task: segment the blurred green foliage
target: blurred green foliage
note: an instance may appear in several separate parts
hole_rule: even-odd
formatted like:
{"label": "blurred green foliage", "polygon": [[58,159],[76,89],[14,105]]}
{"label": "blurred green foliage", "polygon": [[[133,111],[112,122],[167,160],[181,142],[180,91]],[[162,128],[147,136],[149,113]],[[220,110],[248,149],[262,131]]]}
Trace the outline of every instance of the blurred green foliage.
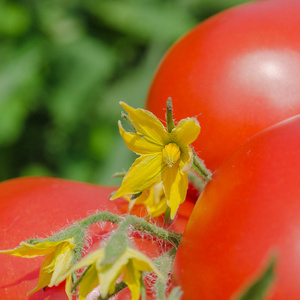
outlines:
{"label": "blurred green foliage", "polygon": [[78,0],[30,0],[0,1],[0,180],[21,176],[36,175],[47,175],[102,184],[116,184],[120,182],[110,176],[115,172],[127,169],[135,157],[125,147],[118,133],[117,123],[121,110],[118,102],[122,100],[135,107],[143,107],[151,80],[161,58],[172,43],[198,23],[211,15],[227,8],[248,1],[244,0]]}

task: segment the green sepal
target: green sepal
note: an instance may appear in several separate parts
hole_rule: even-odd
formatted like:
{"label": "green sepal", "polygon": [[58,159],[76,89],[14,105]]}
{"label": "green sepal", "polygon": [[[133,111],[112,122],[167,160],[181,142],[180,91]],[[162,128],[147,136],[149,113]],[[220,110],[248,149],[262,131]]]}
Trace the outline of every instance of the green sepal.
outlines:
{"label": "green sepal", "polygon": [[140,193],[134,194],[132,195],[130,199],[132,201],[138,198],[142,193],[143,192],[138,192]]}
{"label": "green sepal", "polygon": [[168,298],[168,300],[180,300],[183,294],[183,292],[180,286],[176,286],[178,287],[173,288]]}
{"label": "green sepal", "polygon": [[171,210],[169,206],[168,206],[165,213],[164,218],[164,223],[167,224],[171,224],[171,220],[172,221],[170,217]]}
{"label": "green sepal", "polygon": [[121,233],[117,232],[113,234],[105,247],[105,255],[101,263],[101,265],[108,265],[112,264],[125,252],[127,247],[129,243],[128,238],[125,231]]}
{"label": "green sepal", "polygon": [[141,300],[146,300],[146,289],[144,283],[143,278],[141,275],[140,282],[141,287],[140,290],[140,296]]}
{"label": "green sepal", "polygon": [[273,283],[275,278],[274,270],[275,268],[276,260],[276,256],[272,255],[267,266],[262,274],[252,281],[248,286],[241,294],[240,292],[238,297],[234,298],[236,300],[261,300],[265,299],[266,294]]}
{"label": "green sepal", "polygon": [[126,113],[122,112],[121,114],[121,118],[125,120],[132,130],[132,131],[136,133],[137,131],[135,127],[131,121],[129,117]]}

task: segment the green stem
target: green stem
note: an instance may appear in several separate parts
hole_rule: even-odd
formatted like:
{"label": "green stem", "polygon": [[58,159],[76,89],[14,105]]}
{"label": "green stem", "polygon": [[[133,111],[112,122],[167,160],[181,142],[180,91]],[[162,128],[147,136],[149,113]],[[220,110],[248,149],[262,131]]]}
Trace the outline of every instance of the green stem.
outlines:
{"label": "green stem", "polygon": [[167,109],[166,116],[167,126],[167,130],[170,134],[172,131],[175,127],[174,121],[173,118],[173,112],[172,99],[169,97],[167,101]]}
{"label": "green stem", "polygon": [[92,225],[102,221],[109,222],[116,224],[120,223],[123,219],[123,218],[119,216],[109,212],[102,212],[95,214],[88,217],[82,220],[79,223],[78,222],[79,226],[86,228],[91,226]]}
{"label": "green stem", "polygon": [[108,265],[113,263],[117,259],[125,252],[127,248],[130,243],[127,234],[127,230],[130,225],[136,230],[148,233],[164,241],[170,242],[174,247],[178,246],[181,238],[181,234],[171,232],[151,224],[144,220],[135,216],[130,215],[125,218],[111,236],[105,248],[105,255],[100,265]]}
{"label": "green stem", "polygon": [[171,250],[165,253],[154,262],[158,265],[161,272],[165,279],[166,280],[162,280],[158,278],[156,283],[157,299],[160,300],[166,300],[166,290],[169,273],[171,272],[171,270],[176,252],[176,248],[172,248]]}
{"label": "green stem", "polygon": [[134,229],[151,234],[151,235],[156,237],[164,241],[170,242],[172,244],[176,247],[179,245],[182,234],[166,230],[149,223],[143,219],[131,215],[127,217],[126,217],[125,221],[128,225],[127,226],[131,225]]}

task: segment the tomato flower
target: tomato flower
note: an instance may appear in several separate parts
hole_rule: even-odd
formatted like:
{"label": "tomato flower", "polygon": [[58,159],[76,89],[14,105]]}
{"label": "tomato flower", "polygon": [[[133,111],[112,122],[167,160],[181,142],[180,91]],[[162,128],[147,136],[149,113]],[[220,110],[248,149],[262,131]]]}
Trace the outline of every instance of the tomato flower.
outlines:
{"label": "tomato flower", "polygon": [[195,118],[190,118],[182,119],[169,133],[165,128],[158,118],[149,111],[142,109],[135,109],[121,102],[122,106],[128,114],[131,122],[136,132],[125,132],[119,120],[119,127],[120,133],[128,148],[140,156],[135,161],[125,176],[119,189],[113,196],[112,200],[125,195],[133,194],[138,194],[148,189],[161,182],[164,190],[168,205],[171,211],[170,216],[173,219],[179,206],[185,199],[188,186],[188,179],[187,172],[191,169],[193,162],[193,152],[189,144],[195,141],[200,132],[200,126],[198,122]]}
{"label": "tomato flower", "polygon": [[69,274],[84,267],[88,267],[85,272],[84,272],[80,281],[79,294],[79,299],[84,300],[91,291],[100,284],[101,292],[101,296],[105,297],[109,294],[114,293],[116,280],[124,273],[123,280],[130,290],[132,295],[132,300],[138,300],[140,296],[141,283],[140,280],[142,271],[154,271],[160,278],[164,278],[150,259],[142,253],[131,248],[127,248],[124,253],[115,260],[112,264],[104,265],[102,264],[105,254],[105,248],[102,248],[89,254],[76,264],[74,266],[68,273]]}
{"label": "tomato flower", "polygon": [[[60,277],[68,271],[71,267],[73,256],[73,249],[75,248],[74,239],[70,238],[71,239],[67,239],[59,241],[48,241],[40,242],[33,244],[26,242],[21,242],[19,247],[10,250],[6,250],[0,251],[0,253],[13,255],[15,256],[29,258],[46,255],[42,263],[39,276],[39,281],[38,286],[27,294],[31,294],[47,286],[50,287],[57,285],[61,282]],[[70,290],[71,282],[71,275],[66,278],[66,292],[70,300],[71,298]]]}

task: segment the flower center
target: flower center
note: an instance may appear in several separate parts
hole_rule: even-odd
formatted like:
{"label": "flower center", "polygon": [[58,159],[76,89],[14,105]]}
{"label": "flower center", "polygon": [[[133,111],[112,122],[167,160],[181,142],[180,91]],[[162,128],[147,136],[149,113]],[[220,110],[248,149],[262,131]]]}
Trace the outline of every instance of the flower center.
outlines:
{"label": "flower center", "polygon": [[180,148],[174,143],[169,143],[169,144],[165,146],[162,152],[164,162],[170,167],[171,167],[179,160],[181,152],[180,153]]}

